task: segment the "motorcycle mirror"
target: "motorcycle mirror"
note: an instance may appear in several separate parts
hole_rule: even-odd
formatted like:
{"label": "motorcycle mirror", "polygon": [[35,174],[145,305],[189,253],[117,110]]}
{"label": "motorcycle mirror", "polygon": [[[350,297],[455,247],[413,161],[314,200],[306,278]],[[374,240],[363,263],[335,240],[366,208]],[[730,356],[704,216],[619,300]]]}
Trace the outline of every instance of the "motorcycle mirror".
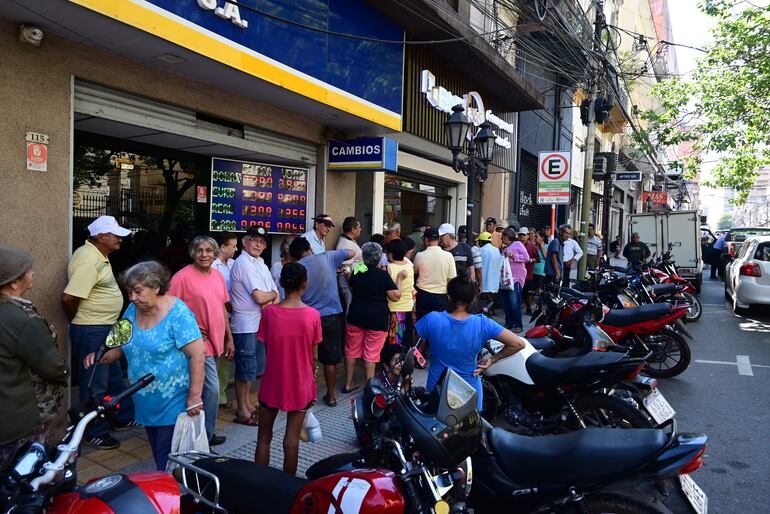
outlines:
{"label": "motorcycle mirror", "polygon": [[415,367],[415,360],[414,349],[410,348],[406,353],[404,357],[404,361],[402,365],[401,374],[401,378],[406,378],[412,375]]}
{"label": "motorcycle mirror", "polygon": [[131,341],[133,333],[133,325],[129,319],[121,319],[112,326],[108,335],[105,341],[104,346],[108,349],[118,348],[127,344]]}
{"label": "motorcycle mirror", "polygon": [[120,319],[111,328],[104,342],[99,348],[95,354],[94,364],[91,369],[92,369],[88,384],[88,388],[89,394],[92,394],[91,385],[97,366],[107,351],[112,349],[119,348],[127,344],[131,341],[133,334],[133,325],[129,319]]}

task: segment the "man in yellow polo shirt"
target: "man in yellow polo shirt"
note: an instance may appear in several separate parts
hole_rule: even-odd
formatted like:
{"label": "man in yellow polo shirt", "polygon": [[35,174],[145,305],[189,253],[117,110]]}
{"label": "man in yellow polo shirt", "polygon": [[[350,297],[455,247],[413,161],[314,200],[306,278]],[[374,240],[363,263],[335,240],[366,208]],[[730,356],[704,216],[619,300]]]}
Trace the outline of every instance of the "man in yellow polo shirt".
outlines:
{"label": "man in yellow polo shirt", "polygon": [[416,316],[418,320],[430,312],[447,310],[447,285],[450,280],[457,276],[457,272],[453,255],[439,247],[439,232],[434,228],[427,228],[424,233],[425,249],[416,255],[414,265],[414,271],[416,278],[417,297],[415,306]]}
{"label": "man in yellow polo shirt", "polygon": [[[117,321],[123,306],[123,297],[113,274],[108,255],[120,248],[122,238],[131,232],[120,226],[113,216],[101,216],[88,226],[90,238],[72,254],[68,267],[68,282],[61,299],[64,310],[71,323],[69,334],[79,372],[79,396],[81,401],[89,397],[88,383],[92,370],[83,370],[83,360],[88,354],[96,351],[104,342],[112,325]],[[110,365],[97,365],[91,388],[96,395],[105,394],[115,395],[126,389],[120,364],[118,360]],[[119,447],[119,442],[109,434],[107,423],[103,420],[94,420],[86,430],[85,439],[90,445],[100,449],[110,449]],[[131,429],[138,426],[134,420],[134,410],[131,398],[121,401],[121,408],[113,421],[115,430]]]}

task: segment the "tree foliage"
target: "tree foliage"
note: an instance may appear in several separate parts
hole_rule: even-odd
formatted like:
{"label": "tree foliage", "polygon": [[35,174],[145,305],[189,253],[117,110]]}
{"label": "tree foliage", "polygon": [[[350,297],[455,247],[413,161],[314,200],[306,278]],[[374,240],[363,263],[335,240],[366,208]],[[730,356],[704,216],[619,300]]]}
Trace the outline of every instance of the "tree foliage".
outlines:
{"label": "tree foliage", "polygon": [[[658,83],[651,92],[660,102],[660,109],[642,114],[649,129],[638,137],[637,144],[660,148],[678,144],[685,141],[694,141],[693,149],[702,153],[713,152],[721,155],[711,178],[706,184],[713,187],[729,187],[736,191],[735,203],[743,203],[751,190],[757,175],[758,166],[770,163],[770,30],[770,7],[756,5],[742,0],[701,0],[699,8],[717,21],[712,31],[713,39],[690,78],[676,77]],[[692,176],[696,170],[691,168],[685,170],[686,176]],[[645,144],[644,135],[651,142]]]}
{"label": "tree foliage", "polygon": [[723,214],[719,219],[717,223],[717,230],[726,230],[732,227],[733,221],[733,216],[730,214]]}

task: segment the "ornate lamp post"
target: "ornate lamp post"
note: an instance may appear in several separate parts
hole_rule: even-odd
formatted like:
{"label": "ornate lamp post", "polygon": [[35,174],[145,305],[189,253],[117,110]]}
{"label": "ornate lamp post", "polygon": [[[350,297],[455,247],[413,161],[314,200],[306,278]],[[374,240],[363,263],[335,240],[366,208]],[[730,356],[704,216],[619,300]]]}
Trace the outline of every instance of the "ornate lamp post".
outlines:
{"label": "ornate lamp post", "polygon": [[492,161],[496,136],[487,122],[483,123],[474,137],[470,141],[468,145],[467,157],[461,159],[459,155],[463,148],[469,132],[471,125],[461,105],[456,105],[444,125],[447,139],[447,146],[453,154],[452,168],[457,172],[461,172],[468,177],[467,186],[467,219],[466,224],[470,242],[473,230],[472,215],[474,206],[473,189],[475,181],[483,182],[487,177],[487,166]]}

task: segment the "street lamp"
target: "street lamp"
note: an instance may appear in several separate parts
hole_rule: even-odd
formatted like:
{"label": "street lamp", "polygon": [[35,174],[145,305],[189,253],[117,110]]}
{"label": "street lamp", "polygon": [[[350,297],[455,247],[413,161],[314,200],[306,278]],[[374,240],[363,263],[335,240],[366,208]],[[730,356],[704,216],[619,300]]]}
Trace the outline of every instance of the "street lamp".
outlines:
{"label": "street lamp", "polygon": [[447,147],[451,150],[453,157],[452,167],[457,172],[461,172],[468,177],[467,184],[467,217],[466,226],[469,233],[469,241],[472,240],[472,214],[474,205],[473,198],[473,185],[476,180],[483,182],[487,177],[487,167],[493,159],[495,141],[497,137],[487,122],[482,123],[474,138],[469,142],[467,155],[464,159],[459,158],[459,154],[462,150],[471,125],[461,105],[457,105],[452,108],[453,112],[444,124],[447,140]]}

